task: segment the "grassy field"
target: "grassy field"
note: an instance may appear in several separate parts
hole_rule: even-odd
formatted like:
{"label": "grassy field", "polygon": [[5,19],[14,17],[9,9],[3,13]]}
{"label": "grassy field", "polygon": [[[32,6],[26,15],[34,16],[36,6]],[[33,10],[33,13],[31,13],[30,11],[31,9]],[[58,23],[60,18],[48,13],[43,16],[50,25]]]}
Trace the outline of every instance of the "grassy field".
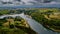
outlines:
{"label": "grassy field", "polygon": [[[55,31],[60,32],[60,8],[24,8],[26,9],[21,9],[9,10],[5,9],[7,10],[0,10],[0,16],[5,15],[12,14],[10,15],[15,14],[21,14],[23,11],[25,15],[28,15],[32,17],[32,19],[33,19],[37,21],[45,27],[50,29],[51,30]],[[5,19],[0,19],[0,27],[2,28],[4,27],[11,28],[9,27],[16,29],[18,29],[16,28],[23,30],[21,31],[27,33],[25,34],[30,34],[28,33],[33,34],[37,34],[32,30],[31,29],[25,20],[18,16],[19,17],[13,18],[12,17],[8,19],[4,18]],[[13,29],[11,30],[15,31]],[[3,29],[1,29],[1,30],[2,30]],[[19,29],[19,31],[20,31],[20,30]],[[28,32],[28,30],[29,30],[29,31]]]}
{"label": "grassy field", "polygon": [[19,16],[18,16],[14,18],[9,16],[10,17],[5,17],[2,19],[0,19],[0,34],[36,34],[36,32],[31,29],[26,20]]}
{"label": "grassy field", "polygon": [[58,8],[36,8],[38,9],[33,10],[35,9],[31,10],[29,10],[24,13],[30,16],[41,24],[45,27],[50,29],[54,31],[58,31],[57,32],[59,31],[60,33],[60,9]]}

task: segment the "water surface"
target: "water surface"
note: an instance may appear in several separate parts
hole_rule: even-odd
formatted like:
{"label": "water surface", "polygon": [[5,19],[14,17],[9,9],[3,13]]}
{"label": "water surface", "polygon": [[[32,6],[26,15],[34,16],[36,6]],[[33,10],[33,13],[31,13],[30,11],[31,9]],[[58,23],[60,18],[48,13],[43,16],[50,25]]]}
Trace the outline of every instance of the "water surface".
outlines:
{"label": "water surface", "polygon": [[54,32],[45,28],[39,23],[31,18],[27,17],[29,16],[24,15],[24,13],[21,14],[17,14],[11,15],[6,15],[0,16],[0,18],[2,18],[10,16],[14,17],[19,16],[20,16],[26,20],[27,20],[27,21],[31,28],[39,34],[60,34],[56,32]]}

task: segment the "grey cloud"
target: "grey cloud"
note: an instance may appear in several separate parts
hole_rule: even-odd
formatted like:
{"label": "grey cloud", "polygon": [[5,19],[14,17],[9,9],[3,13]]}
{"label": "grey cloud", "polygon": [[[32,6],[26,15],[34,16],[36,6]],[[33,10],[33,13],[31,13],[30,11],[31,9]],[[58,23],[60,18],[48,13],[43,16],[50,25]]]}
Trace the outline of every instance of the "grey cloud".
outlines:
{"label": "grey cloud", "polygon": [[0,0],[0,4],[4,4],[8,5],[6,4],[15,5],[36,5],[39,4],[37,5],[44,3],[42,4],[46,3],[49,4],[47,3],[52,4],[60,3],[60,0]]}

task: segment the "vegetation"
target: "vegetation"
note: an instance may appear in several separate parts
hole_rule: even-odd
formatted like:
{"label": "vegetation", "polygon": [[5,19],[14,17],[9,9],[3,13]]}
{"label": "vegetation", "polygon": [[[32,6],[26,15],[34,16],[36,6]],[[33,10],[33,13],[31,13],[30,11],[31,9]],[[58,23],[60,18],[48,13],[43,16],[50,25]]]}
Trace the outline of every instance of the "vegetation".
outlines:
{"label": "vegetation", "polygon": [[19,14],[23,12],[23,10],[21,9],[12,10],[14,9],[11,10],[5,9],[1,10],[0,11],[0,15],[4,15],[11,14]]}
{"label": "vegetation", "polygon": [[25,20],[19,16],[17,16],[14,18],[10,16],[6,17],[2,18],[4,19],[0,19],[0,34],[36,34],[36,32],[32,30]]}
{"label": "vegetation", "polygon": [[[0,10],[0,16],[4,15],[13,14],[19,14],[23,12],[24,12],[25,15],[28,15],[32,17],[32,19],[36,20],[37,21],[45,27],[50,29],[54,31],[60,32],[60,9],[58,8],[31,8],[33,9],[29,8],[24,9],[26,8],[22,9],[17,9],[13,10],[15,9],[9,10],[5,9],[7,10]],[[2,19],[0,19],[0,31],[1,33],[5,32],[3,33],[7,33],[10,34],[8,33],[13,34],[14,31],[14,34],[18,33],[18,34],[22,33],[20,34],[35,34],[37,33],[33,31],[29,26],[25,20],[19,16],[16,16],[15,18],[8,16],[10,17],[6,17]],[[6,31],[7,31],[8,32],[6,32]]]}
{"label": "vegetation", "polygon": [[35,9],[35,11],[30,10],[25,12],[26,15],[29,15],[34,19],[44,26],[49,28],[50,29],[54,31],[56,31],[60,32],[60,9],[58,8],[42,8],[38,9]]}

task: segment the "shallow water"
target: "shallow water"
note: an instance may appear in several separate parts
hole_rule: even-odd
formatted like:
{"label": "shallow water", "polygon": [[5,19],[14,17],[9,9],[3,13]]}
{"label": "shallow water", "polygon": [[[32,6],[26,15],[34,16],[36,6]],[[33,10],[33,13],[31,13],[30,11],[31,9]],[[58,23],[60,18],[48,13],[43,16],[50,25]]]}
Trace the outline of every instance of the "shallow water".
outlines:
{"label": "shallow water", "polygon": [[16,14],[12,15],[6,15],[0,16],[0,18],[2,18],[10,16],[14,17],[19,16],[20,16],[26,20],[27,20],[27,21],[31,28],[39,34],[59,34],[59,33],[51,31],[52,30],[48,30],[45,28],[40,24],[36,21],[31,18],[27,17],[29,16],[24,15],[24,13],[20,14]]}

